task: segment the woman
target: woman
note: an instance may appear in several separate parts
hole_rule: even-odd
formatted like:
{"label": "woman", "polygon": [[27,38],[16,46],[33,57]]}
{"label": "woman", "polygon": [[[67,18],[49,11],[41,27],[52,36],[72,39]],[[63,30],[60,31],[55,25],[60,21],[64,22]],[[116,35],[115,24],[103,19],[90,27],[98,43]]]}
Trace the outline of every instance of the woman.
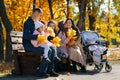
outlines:
{"label": "woman", "polygon": [[58,46],[57,52],[58,50],[58,55],[61,59],[62,61],[56,64],[56,70],[59,71],[71,71],[71,68],[70,63],[68,57],[69,57],[67,47],[68,41],[69,43],[69,38],[67,37],[66,32],[67,28],[66,30],[67,27],[65,23],[64,25],[64,21],[60,21],[58,24],[59,30],[57,36],[61,39],[60,46],[59,48]]}
{"label": "woman", "polygon": [[86,71],[85,67],[86,65],[86,61],[84,53],[81,47],[80,40],[81,40],[80,37],[80,33],[78,29],[76,28],[72,19],[68,18],[65,22],[66,26],[67,24],[67,29],[70,29],[71,28],[76,31],[76,33],[75,37],[77,37],[75,41],[71,42],[68,43],[68,49],[69,57],[72,61],[73,67],[74,67],[74,71],[77,71],[76,64],[77,63],[79,63],[81,67],[81,71],[84,72]]}

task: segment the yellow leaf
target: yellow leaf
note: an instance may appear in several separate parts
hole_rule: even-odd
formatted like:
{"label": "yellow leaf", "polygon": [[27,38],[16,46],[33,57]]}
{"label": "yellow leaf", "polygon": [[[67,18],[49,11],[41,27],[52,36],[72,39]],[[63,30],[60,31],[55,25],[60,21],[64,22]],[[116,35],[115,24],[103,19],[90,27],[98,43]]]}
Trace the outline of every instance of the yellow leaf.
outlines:
{"label": "yellow leaf", "polygon": [[39,42],[43,44],[45,44],[47,42],[47,38],[43,35],[38,35],[37,40]]}
{"label": "yellow leaf", "polygon": [[48,27],[47,30],[50,34],[50,36],[53,36],[54,38],[55,34],[52,28]]}
{"label": "yellow leaf", "polygon": [[71,38],[75,36],[76,35],[76,31],[71,28],[70,30],[69,28],[67,34],[68,38]]}
{"label": "yellow leaf", "polygon": [[62,40],[58,37],[54,37],[53,40],[50,41],[57,47],[61,46],[60,45],[60,41]]}

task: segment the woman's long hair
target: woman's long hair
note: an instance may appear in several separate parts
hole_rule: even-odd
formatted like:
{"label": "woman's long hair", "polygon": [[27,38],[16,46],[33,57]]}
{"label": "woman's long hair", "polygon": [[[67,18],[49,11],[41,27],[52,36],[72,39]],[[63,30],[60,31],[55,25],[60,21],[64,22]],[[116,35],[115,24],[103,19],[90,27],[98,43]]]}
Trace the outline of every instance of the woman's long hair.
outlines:
{"label": "woman's long hair", "polygon": [[58,35],[61,30],[63,32],[66,33],[66,29],[64,27],[64,21],[63,20],[59,22],[58,23],[58,29],[59,27]]}
{"label": "woman's long hair", "polygon": [[72,29],[75,29],[76,28],[74,22],[71,18],[67,18],[65,22],[66,24],[69,19],[72,23]]}
{"label": "woman's long hair", "polygon": [[75,26],[74,22],[71,18],[67,18],[65,22],[65,25],[69,19],[72,23],[72,30],[73,28],[76,32],[76,36],[79,37],[80,36],[80,32],[78,28],[76,27]]}

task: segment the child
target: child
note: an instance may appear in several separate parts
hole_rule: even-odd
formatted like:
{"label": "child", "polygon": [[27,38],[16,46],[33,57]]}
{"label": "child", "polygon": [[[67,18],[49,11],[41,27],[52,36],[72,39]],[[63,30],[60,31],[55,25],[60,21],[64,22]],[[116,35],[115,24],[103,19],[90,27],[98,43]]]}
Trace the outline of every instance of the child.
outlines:
{"label": "child", "polygon": [[[31,40],[32,45],[35,47],[40,47],[38,46],[43,47],[44,47],[44,52],[43,57],[46,58],[47,61],[50,62],[51,62],[48,56],[48,53],[51,46],[54,46],[52,43],[47,40],[47,38],[50,34],[46,29],[45,25],[39,21],[35,21],[37,22],[34,22],[35,26],[35,30],[33,34],[37,34],[44,35],[46,38],[46,43],[43,43],[45,44],[38,42],[40,41],[35,40]],[[59,60],[58,56],[57,58],[57,53],[55,53],[55,57]]]}
{"label": "child", "polygon": [[59,30],[58,35],[61,40],[60,45],[60,47],[58,49],[59,56],[62,58],[68,58],[69,54],[68,56],[67,46],[65,45],[67,45],[69,41],[69,37],[68,39],[65,33],[65,28],[63,28],[67,25],[64,25],[64,21],[60,21],[58,24]]}

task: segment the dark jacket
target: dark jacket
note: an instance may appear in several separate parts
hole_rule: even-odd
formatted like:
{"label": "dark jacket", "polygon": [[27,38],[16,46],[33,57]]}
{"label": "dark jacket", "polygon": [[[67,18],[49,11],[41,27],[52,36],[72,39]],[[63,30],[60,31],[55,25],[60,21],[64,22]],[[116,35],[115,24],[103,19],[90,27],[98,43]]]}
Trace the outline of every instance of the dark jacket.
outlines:
{"label": "dark jacket", "polygon": [[26,52],[31,52],[33,48],[33,45],[31,44],[31,40],[36,40],[38,35],[33,35],[33,33],[35,29],[34,21],[33,21],[31,17],[30,17],[25,21],[24,25],[23,36],[23,45]]}

